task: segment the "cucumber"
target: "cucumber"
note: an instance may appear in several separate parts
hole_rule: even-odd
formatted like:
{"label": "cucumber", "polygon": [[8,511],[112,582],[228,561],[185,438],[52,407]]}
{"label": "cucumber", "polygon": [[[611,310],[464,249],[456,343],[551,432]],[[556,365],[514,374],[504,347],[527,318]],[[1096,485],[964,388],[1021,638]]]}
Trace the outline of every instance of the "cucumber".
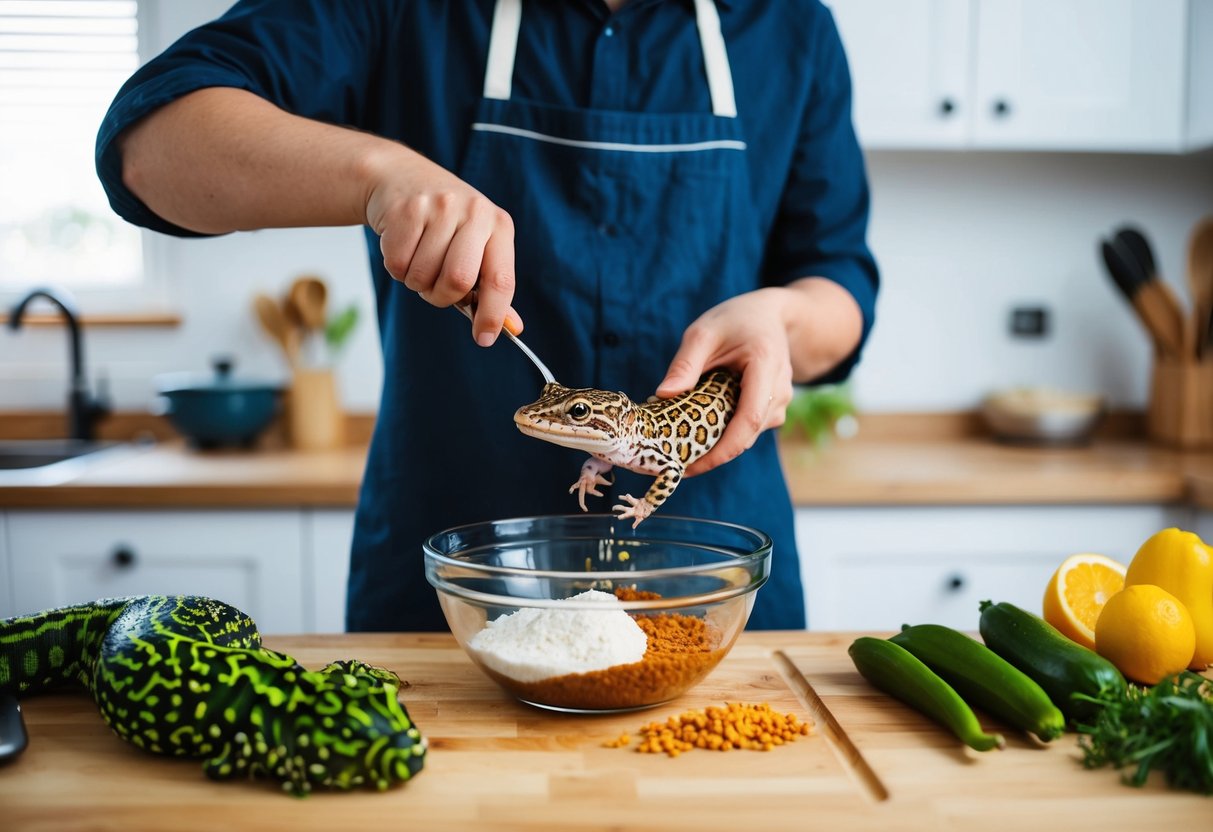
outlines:
{"label": "cucumber", "polygon": [[1099,709],[1097,704],[1072,697],[1076,694],[1097,698],[1123,696],[1127,687],[1124,677],[1113,664],[1093,651],[1070,640],[1041,618],[1008,603],[993,603],[987,600],[980,603],[979,631],[986,645],[1039,684],[1071,723],[1089,718]]}
{"label": "cucumber", "polygon": [[1004,746],[1002,735],[985,733],[973,712],[956,691],[918,659],[902,647],[887,640],[869,637],[859,637],[853,642],[848,651],[858,671],[876,687],[890,694],[946,727],[968,746],[978,751],[985,751]]}
{"label": "cucumber", "polygon": [[954,688],[967,703],[978,706],[1018,728],[1029,732],[1047,742],[1063,734],[1066,719],[1039,684],[988,648],[972,638],[948,627],[932,624],[913,626],[903,626],[902,632],[888,639],[909,651]]}

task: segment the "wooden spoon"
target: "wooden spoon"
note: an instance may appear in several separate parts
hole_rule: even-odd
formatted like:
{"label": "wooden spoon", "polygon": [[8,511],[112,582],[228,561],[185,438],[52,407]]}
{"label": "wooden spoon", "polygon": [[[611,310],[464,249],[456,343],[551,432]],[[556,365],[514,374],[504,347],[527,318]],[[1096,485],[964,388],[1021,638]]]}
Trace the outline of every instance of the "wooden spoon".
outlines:
{"label": "wooden spoon", "polygon": [[1188,279],[1194,307],[1198,354],[1203,355],[1206,350],[1213,335],[1213,215],[1204,219],[1194,228],[1189,240],[1188,257]]}
{"label": "wooden spoon", "polygon": [[306,276],[298,278],[292,283],[288,292],[288,302],[293,306],[305,328],[311,330],[323,330],[326,324],[327,286],[320,278]]}
{"label": "wooden spoon", "polygon": [[256,293],[253,301],[256,314],[263,328],[281,347],[289,365],[293,368],[297,364],[298,338],[287,319],[282,307],[271,297],[263,293]]}

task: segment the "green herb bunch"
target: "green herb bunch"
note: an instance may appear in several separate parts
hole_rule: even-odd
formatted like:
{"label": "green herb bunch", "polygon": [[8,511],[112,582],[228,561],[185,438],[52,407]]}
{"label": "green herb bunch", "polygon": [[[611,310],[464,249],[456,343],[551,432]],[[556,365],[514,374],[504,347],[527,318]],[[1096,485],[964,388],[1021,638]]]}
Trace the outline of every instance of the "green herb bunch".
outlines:
{"label": "green herb bunch", "polygon": [[1185,671],[1148,689],[1130,685],[1124,695],[1098,698],[1078,694],[1074,696],[1098,705],[1099,709],[1092,723],[1078,725],[1084,767],[1093,768],[1111,765],[1118,769],[1133,767],[1133,772],[1124,774],[1125,783],[1142,787],[1152,770],[1161,770],[1171,787],[1213,795],[1213,682],[1193,672]]}
{"label": "green herb bunch", "polygon": [[800,433],[814,445],[821,446],[827,442],[838,420],[856,413],[849,384],[806,387],[799,387],[787,407],[783,432],[788,435]]}
{"label": "green herb bunch", "polygon": [[325,326],[324,331],[325,342],[331,352],[335,355],[343,350],[354,330],[359,320],[359,309],[356,304],[351,304],[330,317]]}

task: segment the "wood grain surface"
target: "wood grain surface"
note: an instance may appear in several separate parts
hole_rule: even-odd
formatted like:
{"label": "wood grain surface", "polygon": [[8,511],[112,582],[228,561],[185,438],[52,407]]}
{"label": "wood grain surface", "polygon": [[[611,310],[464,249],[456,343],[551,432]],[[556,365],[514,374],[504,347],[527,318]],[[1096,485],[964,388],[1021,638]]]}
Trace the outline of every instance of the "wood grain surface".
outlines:
{"label": "wood grain surface", "polygon": [[[781,455],[793,503],[801,506],[1079,504],[1172,503],[1191,500],[1213,509],[1213,454],[1182,453],[1136,441],[1100,441],[1082,448],[1028,448],[1003,445],[979,437],[938,440],[851,440],[818,450],[802,442],[782,442]],[[364,443],[329,451],[303,452],[273,446],[254,451],[195,452],[179,442],[165,442],[149,448],[135,448],[124,456],[112,457],[58,485],[0,486],[0,508],[141,508],[174,507],[255,508],[301,506],[354,507],[367,455]]]}
{"label": "wood grain surface", "polygon": [[[357,830],[371,828],[525,830],[701,830],[1099,829],[1205,828],[1213,810],[1211,799],[1166,790],[1159,782],[1140,790],[1121,785],[1114,771],[1083,771],[1072,734],[1046,748],[1010,731],[1008,749],[981,755],[964,749],[942,729],[868,686],[845,655],[853,634],[744,633],[734,650],[708,679],[676,702],[638,713],[594,717],[554,714],[514,703],[478,671],[447,635],[358,635],[268,639],[311,667],[339,657],[356,657],[395,669],[409,684],[402,697],[431,744],[426,767],[414,780],[385,793],[320,793],[301,800],[284,796],[270,782],[209,782],[197,761],[165,759],[140,752],[112,736],[85,695],[53,694],[24,701],[31,746],[20,759],[0,770],[0,827],[9,832],[32,830]],[[762,702],[816,721],[814,734],[768,753],[691,751],[675,759],[604,747],[603,742],[651,721],[725,701]]]}

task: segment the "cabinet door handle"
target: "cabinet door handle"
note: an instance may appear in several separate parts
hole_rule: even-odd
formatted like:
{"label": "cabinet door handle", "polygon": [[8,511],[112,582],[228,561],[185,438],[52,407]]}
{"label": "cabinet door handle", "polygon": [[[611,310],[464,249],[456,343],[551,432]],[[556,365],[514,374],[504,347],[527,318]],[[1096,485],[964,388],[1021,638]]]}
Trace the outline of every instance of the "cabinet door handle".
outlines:
{"label": "cabinet door handle", "polygon": [[993,104],[992,109],[994,115],[1000,118],[1004,118],[1010,115],[1011,111],[1011,105],[1006,99],[996,99]]}
{"label": "cabinet door handle", "polygon": [[956,573],[947,578],[945,582],[945,586],[948,591],[952,593],[957,593],[961,591],[965,588],[966,582],[962,574]]}
{"label": "cabinet door handle", "polygon": [[128,569],[134,566],[136,562],[136,555],[133,549],[125,545],[120,545],[114,549],[111,555],[111,561],[115,568],[122,569]]}
{"label": "cabinet door handle", "polygon": [[946,117],[950,116],[956,112],[957,106],[954,100],[950,97],[946,97],[940,101],[939,112],[941,116]]}

